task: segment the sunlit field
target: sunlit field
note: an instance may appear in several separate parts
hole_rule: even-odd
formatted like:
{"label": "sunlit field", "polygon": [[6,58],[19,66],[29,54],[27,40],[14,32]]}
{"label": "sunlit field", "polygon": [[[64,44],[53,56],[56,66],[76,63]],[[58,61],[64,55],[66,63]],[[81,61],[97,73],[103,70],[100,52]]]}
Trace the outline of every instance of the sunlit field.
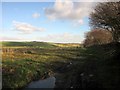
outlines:
{"label": "sunlit field", "polygon": [[[7,42],[7,46],[6,43],[3,43],[2,52],[2,82],[3,88],[5,88],[24,89],[30,82],[39,80],[43,80],[49,77],[53,76],[56,78],[55,87],[56,88],[72,88],[114,88],[118,87],[119,89],[119,63],[113,57],[114,50],[112,49],[111,48],[109,44],[107,45],[97,46],[86,48],[79,44],[74,45],[72,44],[60,44],[41,42],[27,42],[26,45],[22,46],[20,44],[24,43],[22,42],[19,43],[19,47],[18,45],[15,46],[10,44],[17,44],[17,42]],[[31,45],[34,44],[34,46]],[[38,44],[39,46],[36,45]]]}
{"label": "sunlit field", "polygon": [[[25,46],[24,42],[16,43],[18,42],[3,42],[2,53],[2,61],[3,79],[3,87],[14,88],[19,88],[24,87],[28,83],[33,80],[44,79],[44,78],[49,76],[53,73],[56,68],[61,66],[62,65],[73,61],[74,59],[77,60],[76,58],[80,58],[78,56],[78,52],[80,52],[76,49],[80,48],[80,45],[78,44],[76,44],[76,46],[68,44],[67,46],[67,44],[61,47],[61,45],[59,44],[52,44],[40,42],[32,42],[31,46],[30,44],[31,42],[26,43],[26,45]],[[23,45],[24,43],[24,47]],[[36,43],[38,44],[35,44]],[[27,46],[28,45],[30,46]],[[33,45],[35,46],[32,46]]]}
{"label": "sunlit field", "polygon": [[3,0],[0,3],[1,8],[0,11],[1,12],[0,16],[3,21],[1,21],[0,28],[2,30],[0,33],[0,52],[1,58],[0,71],[2,78],[2,82],[0,82],[0,87],[1,85],[3,90],[7,88],[14,90],[24,90],[36,88],[40,89],[47,88],[55,89],[57,88],[61,88],[64,90],[72,88],[77,89],[75,88],[86,89],[88,88],[93,89],[93,88],[100,89],[114,89],[120,88],[120,0],[58,0],[13,0]]}

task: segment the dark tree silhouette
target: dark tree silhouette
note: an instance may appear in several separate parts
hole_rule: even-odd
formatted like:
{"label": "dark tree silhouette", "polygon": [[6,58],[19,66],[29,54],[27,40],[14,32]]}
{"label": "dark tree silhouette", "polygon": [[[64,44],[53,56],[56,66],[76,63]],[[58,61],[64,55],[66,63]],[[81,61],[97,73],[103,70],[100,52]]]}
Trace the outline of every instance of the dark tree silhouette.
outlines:
{"label": "dark tree silhouette", "polygon": [[109,31],[110,32],[111,32],[113,39],[115,47],[115,52],[116,50],[115,55],[115,57],[118,61],[120,58],[120,1],[118,2],[105,2],[97,4],[94,10],[95,11],[91,13],[90,18],[90,23],[91,27],[95,29],[96,28],[101,28]]}
{"label": "dark tree silhouette", "polygon": [[114,42],[120,42],[120,2],[103,2],[105,3],[100,3],[95,7],[94,12],[91,13],[90,18],[90,24],[92,27],[93,28],[100,28],[110,31],[112,34]]}

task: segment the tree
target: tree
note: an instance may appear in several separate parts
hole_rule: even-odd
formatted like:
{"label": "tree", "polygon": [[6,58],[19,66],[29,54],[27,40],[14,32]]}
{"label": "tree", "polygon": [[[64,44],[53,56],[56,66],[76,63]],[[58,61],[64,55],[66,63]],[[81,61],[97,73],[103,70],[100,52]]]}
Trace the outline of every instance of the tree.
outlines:
{"label": "tree", "polygon": [[118,60],[120,59],[120,1],[118,2],[105,2],[97,4],[94,10],[95,11],[91,13],[90,16],[90,23],[91,27],[95,29],[98,28],[104,29],[109,31],[110,32],[111,32],[113,39],[114,44],[113,42],[115,49],[115,53],[114,55],[117,61]]}
{"label": "tree", "polygon": [[114,42],[120,42],[120,2],[103,2],[105,3],[100,3],[95,7],[94,12],[91,13],[90,18],[90,24],[92,27],[93,28],[101,28],[107,30],[112,33],[112,35]]}
{"label": "tree", "polygon": [[96,30],[92,30],[88,32],[87,31],[85,38],[86,38],[84,42],[85,47],[86,46],[99,45],[106,44],[112,42],[112,37],[111,33],[106,30],[98,29],[94,29]]}

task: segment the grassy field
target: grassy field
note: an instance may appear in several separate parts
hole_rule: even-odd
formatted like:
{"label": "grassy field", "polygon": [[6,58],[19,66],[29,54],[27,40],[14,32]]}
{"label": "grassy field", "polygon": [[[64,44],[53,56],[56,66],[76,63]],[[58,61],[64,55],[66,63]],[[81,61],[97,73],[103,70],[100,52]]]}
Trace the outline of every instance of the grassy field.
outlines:
{"label": "grassy field", "polygon": [[[94,75],[94,79],[96,83],[95,84],[99,85],[100,88],[120,88],[119,84],[120,80],[120,61],[115,59],[113,55],[114,55],[114,50],[115,46],[112,46],[108,44],[109,45],[104,45],[94,46],[87,48],[82,54],[86,57],[86,61],[84,65],[85,67],[84,66],[84,71],[88,76],[88,74],[92,74]],[[89,85],[88,86],[89,88]]]}
{"label": "grassy field", "polygon": [[3,42],[2,46],[2,62],[3,80],[3,87],[14,88],[19,88],[23,87],[33,80],[43,79],[44,78],[50,75],[57,67],[58,66],[68,63],[72,58],[76,58],[76,56],[78,52],[77,48],[73,46],[73,47],[69,45],[69,47],[59,47],[58,44],[55,45],[51,43],[31,42]]}
{"label": "grassy field", "polygon": [[57,80],[56,81],[56,87],[63,88],[97,88],[120,88],[119,84],[120,80],[119,75],[120,77],[120,69],[119,60],[114,60],[113,56],[112,56],[114,52],[111,48],[106,45],[100,46],[95,46],[87,48],[80,47],[80,44],[59,44],[40,42],[5,42],[3,43],[2,54],[2,62],[3,82],[3,88],[7,87],[8,88],[22,88],[26,86],[29,83],[34,80],[45,79],[45,78],[57,73],[55,76]]}
{"label": "grassy field", "polygon": [[42,42],[38,42],[35,41],[31,42],[1,42],[0,44],[1,44],[5,47],[28,47],[41,48],[54,48],[56,46],[52,43]]}

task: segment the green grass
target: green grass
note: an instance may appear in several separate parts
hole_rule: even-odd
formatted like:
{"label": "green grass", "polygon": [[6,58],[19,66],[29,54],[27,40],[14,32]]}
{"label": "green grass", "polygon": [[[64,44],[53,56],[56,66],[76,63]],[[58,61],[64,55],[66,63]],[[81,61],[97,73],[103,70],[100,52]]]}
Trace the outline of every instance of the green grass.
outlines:
{"label": "green grass", "polygon": [[[43,78],[41,77],[49,76],[47,72],[52,72],[57,68],[69,62],[74,59],[79,51],[78,48],[66,48],[62,47],[58,48],[44,48],[34,47],[12,48],[15,47],[11,45],[11,48],[9,44],[8,46],[10,47],[3,47],[3,50],[4,51],[4,49],[10,49],[13,51],[3,52],[3,53],[2,57],[2,61],[3,77],[3,87],[14,88],[19,88],[23,87],[33,80],[36,79],[36,80],[41,79]],[[46,76],[45,74],[46,72]]]}
{"label": "green grass", "polygon": [[[79,84],[81,83],[80,76],[81,72],[85,74],[88,79],[90,74],[94,75],[92,80],[96,83],[91,86],[91,84],[87,84],[89,88],[90,87],[95,87],[95,86],[103,88],[115,88],[120,87],[119,84],[120,80],[119,75],[120,77],[120,65],[118,61],[113,58],[114,45],[112,48],[107,46],[110,46],[108,45],[98,46],[94,46],[86,48],[73,47],[73,46],[66,47],[66,44],[61,47],[57,46],[53,46],[54,44],[53,44],[44,43],[48,45],[44,46],[43,45],[40,41],[38,45],[37,43],[39,42],[32,42],[33,46],[23,47],[23,42],[20,43],[22,43],[21,48],[17,47],[21,45],[13,45],[9,43],[9,44],[3,47],[3,51],[9,48],[13,50],[13,53],[9,52],[3,53],[2,58],[3,79],[3,87],[16,88],[20,88],[26,86],[30,81],[35,80],[41,79],[46,76],[50,76],[47,74],[51,72],[54,73],[59,72],[59,69],[65,67],[62,72],[63,72],[62,77],[60,78],[63,83],[65,83],[60,86],[63,87],[81,87]],[[69,65],[70,62],[74,63],[70,67],[66,67],[64,66]],[[30,44],[31,42],[27,42],[28,45],[28,43]],[[39,48],[39,47],[43,47],[43,48]],[[52,48],[51,47],[52,44]]]}
{"label": "green grass", "polygon": [[119,75],[120,77],[120,67],[119,60],[114,59],[113,56],[114,50],[114,46],[110,47],[109,43],[108,45],[97,46],[93,46],[86,49],[85,50],[82,54],[86,57],[86,61],[84,65],[85,65],[85,70],[83,70],[87,73],[93,73],[95,75],[96,81],[100,84],[102,88],[120,88],[119,84],[120,80]]}
{"label": "green grass", "polygon": [[11,63],[11,60],[4,61],[2,62],[3,64],[3,68],[2,66],[3,70],[3,87],[12,88],[19,88],[24,86],[31,81],[36,79],[40,79],[44,76],[45,72],[48,72],[48,68],[46,68],[45,64],[44,64],[40,62],[34,61],[30,59],[23,59],[25,60],[13,61]]}
{"label": "green grass", "polygon": [[39,48],[37,47],[42,48],[50,48],[57,47],[51,43],[43,42],[1,42],[3,47],[35,47]]}
{"label": "green grass", "polygon": [[[86,88],[106,88],[110,89],[115,88],[113,89],[120,88],[119,81],[120,83],[120,63],[119,63],[120,61],[113,58],[114,54],[113,56],[114,50],[114,46],[110,47],[109,48],[109,43],[108,45],[94,46],[86,48],[83,48],[79,49],[79,56],[85,57],[84,58],[79,60],[76,65],[74,65],[71,67],[69,73],[68,71],[64,77],[63,76],[64,81],[64,85],[62,85],[62,87],[66,87],[81,88],[83,83],[81,83],[81,73],[84,73],[84,79],[86,83],[83,84],[87,87],[83,87]],[[88,76],[92,74],[94,76],[91,78]]]}

